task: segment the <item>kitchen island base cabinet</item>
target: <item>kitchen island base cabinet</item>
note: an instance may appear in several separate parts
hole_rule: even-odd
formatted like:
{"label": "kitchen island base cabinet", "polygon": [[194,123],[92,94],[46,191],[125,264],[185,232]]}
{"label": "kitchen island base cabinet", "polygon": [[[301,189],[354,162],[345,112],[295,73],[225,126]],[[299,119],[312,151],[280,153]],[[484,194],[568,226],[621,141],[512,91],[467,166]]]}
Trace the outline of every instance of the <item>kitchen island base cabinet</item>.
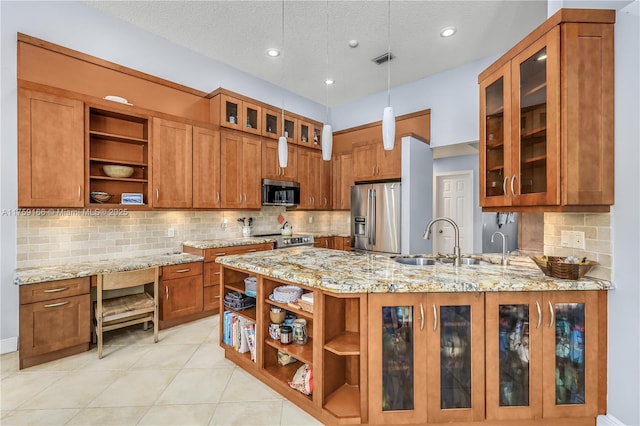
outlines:
{"label": "kitchen island base cabinet", "polygon": [[91,329],[90,312],[90,279],[86,277],[20,286],[20,314],[19,364],[21,369],[89,350]]}

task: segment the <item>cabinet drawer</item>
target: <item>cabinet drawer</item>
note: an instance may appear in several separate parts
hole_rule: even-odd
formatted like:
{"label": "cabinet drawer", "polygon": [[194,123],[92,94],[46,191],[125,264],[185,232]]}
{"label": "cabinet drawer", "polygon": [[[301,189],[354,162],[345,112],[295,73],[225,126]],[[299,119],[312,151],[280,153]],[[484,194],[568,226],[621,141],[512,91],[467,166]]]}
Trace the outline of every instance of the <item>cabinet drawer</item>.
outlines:
{"label": "cabinet drawer", "polygon": [[83,295],[61,298],[48,301],[41,301],[20,306],[20,357],[24,358],[30,356],[43,354],[90,342],[90,297],[88,293]]}
{"label": "cabinet drawer", "polygon": [[180,264],[168,266],[163,267],[162,273],[162,277],[163,281],[173,279],[191,276],[201,275],[203,270],[203,266],[202,262],[192,262],[194,263]]}
{"label": "cabinet drawer", "polygon": [[20,304],[25,304],[62,298],[80,295],[89,293],[90,289],[90,277],[77,278],[64,280],[51,281],[43,283],[20,285]]}
{"label": "cabinet drawer", "polygon": [[220,304],[220,285],[215,285],[213,286],[204,288],[203,302],[204,306],[204,310],[211,310],[219,308]]}
{"label": "cabinet drawer", "polygon": [[209,262],[214,261],[216,257],[220,256],[236,254],[241,254],[254,252],[259,251],[264,251],[273,249],[273,243],[265,243],[263,244],[257,244],[238,246],[226,247],[210,249],[206,249],[204,254],[205,262]]}
{"label": "cabinet drawer", "polygon": [[208,287],[220,284],[221,264],[214,262],[209,262],[204,265],[204,287]]}

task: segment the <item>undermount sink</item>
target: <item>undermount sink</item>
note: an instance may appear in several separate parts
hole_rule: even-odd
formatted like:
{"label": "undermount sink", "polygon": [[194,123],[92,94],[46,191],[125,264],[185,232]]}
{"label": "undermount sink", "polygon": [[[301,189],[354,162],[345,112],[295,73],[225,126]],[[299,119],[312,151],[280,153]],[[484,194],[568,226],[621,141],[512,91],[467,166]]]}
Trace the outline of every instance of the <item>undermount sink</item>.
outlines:
{"label": "undermount sink", "polygon": [[434,265],[440,263],[435,260],[431,258],[419,257],[396,257],[392,259],[400,264],[423,266]]}
{"label": "undermount sink", "polygon": [[[430,257],[410,256],[399,256],[392,259],[396,262],[407,265],[422,266],[428,266],[437,265],[448,264],[450,265],[454,263],[454,258],[441,258],[435,259]],[[482,260],[476,258],[468,257],[461,257],[461,265],[491,265],[493,263]]]}

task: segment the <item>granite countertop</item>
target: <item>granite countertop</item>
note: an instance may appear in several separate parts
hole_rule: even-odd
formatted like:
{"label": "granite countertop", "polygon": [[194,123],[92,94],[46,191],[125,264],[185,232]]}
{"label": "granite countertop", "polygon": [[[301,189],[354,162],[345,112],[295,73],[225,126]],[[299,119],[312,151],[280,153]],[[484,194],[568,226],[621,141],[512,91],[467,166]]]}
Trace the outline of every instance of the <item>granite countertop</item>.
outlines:
{"label": "granite countertop", "polygon": [[334,237],[349,237],[352,235],[341,233],[328,231],[322,232],[303,232],[300,234],[311,235],[315,237],[315,238]]}
{"label": "granite countertop", "polygon": [[266,237],[240,237],[238,238],[219,239],[207,240],[200,240],[184,241],[181,245],[200,249],[219,248],[237,246],[268,243],[272,243],[276,240]]}
{"label": "granite countertop", "polygon": [[91,276],[103,273],[117,272],[140,269],[156,266],[166,266],[194,262],[203,260],[204,257],[185,253],[178,253],[174,254],[164,254],[134,257],[82,263],[20,269],[16,270],[14,281],[16,285],[31,284],[43,282]]}
{"label": "granite countertop", "polygon": [[500,266],[500,255],[486,255],[476,256],[493,263],[488,265],[464,265],[456,268],[451,264],[440,264],[429,266],[415,266],[399,264],[385,255],[302,247],[222,257],[215,259],[218,263],[251,272],[331,292],[342,293],[431,292],[547,291],[568,290],[607,290],[613,288],[609,281],[586,277],[576,281],[557,279],[545,276],[528,256],[510,256],[510,266]]}

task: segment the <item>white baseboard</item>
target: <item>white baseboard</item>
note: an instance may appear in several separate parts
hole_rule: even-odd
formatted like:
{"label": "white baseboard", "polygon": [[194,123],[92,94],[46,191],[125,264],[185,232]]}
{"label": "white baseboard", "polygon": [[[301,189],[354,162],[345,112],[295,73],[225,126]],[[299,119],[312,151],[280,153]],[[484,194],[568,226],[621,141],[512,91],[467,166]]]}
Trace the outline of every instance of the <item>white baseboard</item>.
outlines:
{"label": "white baseboard", "polygon": [[608,413],[606,416],[602,416],[602,415],[597,417],[597,426],[625,426],[624,423],[623,423]]}
{"label": "white baseboard", "polygon": [[3,354],[17,351],[17,337],[11,337],[13,338],[4,339],[0,340],[0,354]]}

